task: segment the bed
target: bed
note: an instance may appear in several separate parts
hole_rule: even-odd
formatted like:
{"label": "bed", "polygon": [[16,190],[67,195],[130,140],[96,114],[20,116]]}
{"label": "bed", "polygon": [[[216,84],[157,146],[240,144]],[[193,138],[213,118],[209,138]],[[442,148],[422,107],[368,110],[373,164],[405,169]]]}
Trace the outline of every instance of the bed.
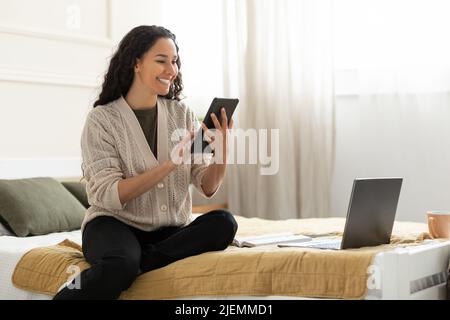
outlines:
{"label": "bed", "polygon": [[46,300],[51,299],[51,296],[46,295],[23,290],[15,287],[12,282],[12,275],[15,268],[21,257],[28,251],[34,248],[51,245],[55,244],[66,239],[69,239],[77,243],[81,244],[81,230],[74,230],[76,231],[53,233],[40,236],[23,237],[9,236],[0,236],[0,300]]}
{"label": "bed", "polygon": [[[424,240],[412,246],[401,245],[376,253],[373,257],[367,270],[367,277],[365,281],[367,289],[363,299],[445,299],[450,253],[450,241],[428,239],[423,236],[426,232],[426,224],[397,222],[394,226],[394,234],[404,237],[411,234],[411,229],[420,234]],[[12,275],[19,261],[31,249],[54,245],[64,240],[68,240],[81,245],[81,235],[80,230],[68,232],[53,233],[41,236],[23,237],[0,236],[0,299],[34,300],[39,299],[51,299],[51,295],[34,292],[17,288],[12,282]],[[292,231],[293,228],[299,230],[294,226],[301,224],[304,232],[306,233],[317,224],[332,226],[337,230],[341,230],[345,221],[341,218],[321,219],[294,219],[283,221],[274,221],[252,218],[237,217],[241,235],[259,234],[269,229],[273,231]],[[209,296],[203,295],[187,295],[171,298],[175,299],[309,299],[313,297],[292,294],[286,295],[255,295],[217,294]],[[225,251],[233,253],[236,248],[231,247]],[[254,250],[267,250],[264,248],[258,248]],[[294,254],[296,249],[291,249]]]}

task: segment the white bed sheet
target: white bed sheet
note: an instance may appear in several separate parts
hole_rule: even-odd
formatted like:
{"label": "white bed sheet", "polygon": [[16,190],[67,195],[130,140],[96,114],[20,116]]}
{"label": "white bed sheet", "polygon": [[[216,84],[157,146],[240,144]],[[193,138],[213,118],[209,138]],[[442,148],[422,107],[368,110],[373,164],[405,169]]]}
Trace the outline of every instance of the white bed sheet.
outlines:
{"label": "white bed sheet", "polygon": [[55,233],[40,236],[24,237],[0,236],[0,300],[50,300],[52,296],[34,293],[17,288],[13,285],[11,280],[15,267],[22,256],[28,251],[36,247],[54,245],[66,239],[73,241],[81,245],[81,230],[74,230],[76,231]]}

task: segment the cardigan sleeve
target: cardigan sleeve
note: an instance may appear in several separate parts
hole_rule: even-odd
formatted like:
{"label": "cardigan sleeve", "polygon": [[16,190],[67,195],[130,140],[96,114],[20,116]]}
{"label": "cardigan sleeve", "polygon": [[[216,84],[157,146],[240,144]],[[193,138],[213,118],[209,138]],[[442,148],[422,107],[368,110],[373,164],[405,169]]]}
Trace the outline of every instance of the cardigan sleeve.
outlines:
{"label": "cardigan sleeve", "polygon": [[83,163],[83,174],[87,181],[86,188],[89,204],[100,207],[105,209],[120,210],[124,208],[119,199],[118,185],[119,181],[123,179],[123,173],[121,167],[121,163],[117,151],[114,138],[111,133],[112,126],[108,127],[109,123],[107,117],[98,113],[91,112],[88,116],[82,134],[81,144]]}
{"label": "cardigan sleeve", "polygon": [[[220,186],[210,195],[206,195],[202,187],[202,180],[205,173],[209,165],[210,158],[206,163],[197,164],[194,162],[191,166],[191,170],[190,174],[191,178],[191,182],[204,198],[209,199],[213,197],[217,192],[219,190]],[[193,112],[188,108],[187,111],[187,127],[189,131],[194,127],[195,132],[201,128],[199,120],[195,116]]]}

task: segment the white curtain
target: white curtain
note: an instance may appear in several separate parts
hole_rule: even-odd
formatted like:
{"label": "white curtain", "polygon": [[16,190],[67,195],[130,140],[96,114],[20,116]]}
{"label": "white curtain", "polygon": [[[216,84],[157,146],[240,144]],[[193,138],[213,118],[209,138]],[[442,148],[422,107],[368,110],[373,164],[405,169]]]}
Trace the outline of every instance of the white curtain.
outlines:
{"label": "white curtain", "polygon": [[448,16],[450,1],[442,0],[398,0],[394,1],[380,0],[336,0],[335,5],[335,51],[337,120],[336,161],[332,199],[332,212],[346,214],[352,179],[356,177],[391,176],[400,176],[404,178],[397,214],[397,220],[425,221],[425,211],[449,207],[450,161],[450,128],[448,124],[450,116],[450,43],[447,39],[450,22]]}
{"label": "white curtain", "polygon": [[[329,216],[330,188],[334,158],[334,119],[332,25],[332,0],[223,0],[224,26],[224,73],[225,95],[240,98],[236,118],[236,128],[249,129],[279,129],[279,171],[273,175],[261,175],[261,165],[230,165],[227,174],[229,206],[233,212],[240,215],[276,219]],[[271,150],[271,143],[275,142],[270,140],[266,149]]]}

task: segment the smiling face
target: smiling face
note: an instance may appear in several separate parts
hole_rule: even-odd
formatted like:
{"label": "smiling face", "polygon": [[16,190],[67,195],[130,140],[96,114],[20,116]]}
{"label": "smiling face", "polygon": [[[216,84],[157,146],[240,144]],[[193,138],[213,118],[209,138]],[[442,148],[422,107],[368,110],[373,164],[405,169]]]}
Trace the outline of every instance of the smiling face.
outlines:
{"label": "smiling face", "polygon": [[139,86],[146,90],[148,90],[151,95],[156,95],[163,96],[167,95],[173,82],[177,78],[178,70],[177,61],[178,57],[176,47],[173,41],[168,38],[160,38],[155,43],[143,56],[141,59],[138,59],[135,69],[135,76],[134,81],[138,82]]}

